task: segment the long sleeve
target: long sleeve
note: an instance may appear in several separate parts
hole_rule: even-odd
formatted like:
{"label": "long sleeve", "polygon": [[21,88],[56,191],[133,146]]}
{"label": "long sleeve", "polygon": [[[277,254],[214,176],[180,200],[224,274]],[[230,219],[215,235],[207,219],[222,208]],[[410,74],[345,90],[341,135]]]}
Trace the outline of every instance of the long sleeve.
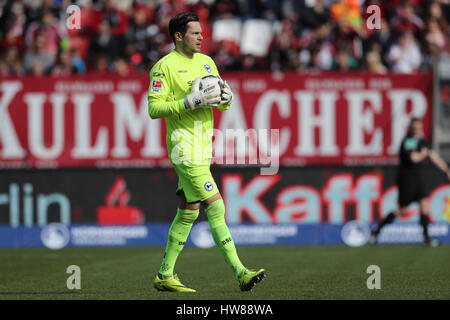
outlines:
{"label": "long sleeve", "polygon": [[163,99],[158,98],[149,95],[148,100],[148,110],[149,114],[152,119],[156,119],[166,117],[177,114],[179,114],[185,111],[185,106],[184,108],[183,100],[173,101],[168,102]]}
{"label": "long sleeve", "polygon": [[148,97],[148,113],[152,119],[156,119],[179,114],[185,111],[185,108],[183,103],[183,99],[178,99],[174,98],[173,93],[174,88],[172,86],[169,71],[165,66],[159,63],[150,71],[150,83]]}

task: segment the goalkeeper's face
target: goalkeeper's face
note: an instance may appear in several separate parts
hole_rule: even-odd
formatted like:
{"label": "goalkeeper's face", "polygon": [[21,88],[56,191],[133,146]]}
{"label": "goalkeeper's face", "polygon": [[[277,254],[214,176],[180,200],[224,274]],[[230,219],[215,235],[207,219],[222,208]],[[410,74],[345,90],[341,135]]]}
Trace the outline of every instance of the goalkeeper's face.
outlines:
{"label": "goalkeeper's face", "polygon": [[195,53],[197,53],[201,51],[201,44],[203,40],[203,38],[201,34],[202,33],[202,29],[200,23],[196,21],[192,21],[187,24],[187,29],[185,34],[182,39],[182,41],[185,51]]}

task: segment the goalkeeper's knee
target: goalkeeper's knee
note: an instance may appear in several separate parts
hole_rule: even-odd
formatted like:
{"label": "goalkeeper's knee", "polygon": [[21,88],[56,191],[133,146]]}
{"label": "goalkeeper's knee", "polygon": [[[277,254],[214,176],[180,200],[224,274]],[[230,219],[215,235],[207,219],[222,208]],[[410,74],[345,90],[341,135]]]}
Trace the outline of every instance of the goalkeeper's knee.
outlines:
{"label": "goalkeeper's knee", "polygon": [[216,226],[220,225],[225,224],[225,206],[223,200],[224,199],[219,198],[221,199],[216,200],[208,205],[205,210],[205,211],[207,215],[210,226]]}
{"label": "goalkeeper's knee", "polygon": [[187,226],[191,226],[199,216],[199,209],[192,210],[188,209],[182,209],[178,208],[176,218],[175,216],[174,222]]}

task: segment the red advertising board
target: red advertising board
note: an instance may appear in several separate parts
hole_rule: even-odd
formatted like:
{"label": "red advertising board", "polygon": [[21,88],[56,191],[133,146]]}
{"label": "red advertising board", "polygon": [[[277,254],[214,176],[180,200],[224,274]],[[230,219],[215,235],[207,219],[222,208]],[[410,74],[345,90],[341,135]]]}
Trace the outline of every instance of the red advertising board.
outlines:
{"label": "red advertising board", "polygon": [[[330,164],[388,164],[397,162],[398,147],[411,116],[423,117],[426,136],[431,138],[432,74],[396,75],[371,75],[363,73],[313,74],[229,73],[221,76],[228,81],[234,92],[233,106],[225,112],[215,110],[215,137],[222,134],[225,139],[215,139],[215,164],[234,164],[224,160],[230,151],[234,152],[232,157],[237,164],[255,164],[249,159],[255,150],[261,151],[261,133],[265,134],[281,165]],[[165,143],[165,125],[162,119],[152,120],[147,114],[147,95],[149,80],[147,76],[124,78],[116,76],[88,76],[67,78],[4,78],[0,79],[0,168],[34,167],[141,167],[164,166],[169,164]],[[230,145],[229,140],[249,139],[248,145],[237,142]]]}

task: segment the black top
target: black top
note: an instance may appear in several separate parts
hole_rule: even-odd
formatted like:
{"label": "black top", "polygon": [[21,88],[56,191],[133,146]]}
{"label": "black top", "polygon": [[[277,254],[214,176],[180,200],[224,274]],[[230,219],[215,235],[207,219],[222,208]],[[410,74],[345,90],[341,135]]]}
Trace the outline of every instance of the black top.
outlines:
{"label": "black top", "polygon": [[419,152],[425,147],[430,149],[430,144],[425,138],[421,137],[415,137],[411,135],[406,135],[403,139],[401,143],[400,152],[400,158],[399,173],[406,173],[411,174],[418,173],[422,165],[425,161],[425,159],[417,163],[412,163],[410,156],[413,151]]}

